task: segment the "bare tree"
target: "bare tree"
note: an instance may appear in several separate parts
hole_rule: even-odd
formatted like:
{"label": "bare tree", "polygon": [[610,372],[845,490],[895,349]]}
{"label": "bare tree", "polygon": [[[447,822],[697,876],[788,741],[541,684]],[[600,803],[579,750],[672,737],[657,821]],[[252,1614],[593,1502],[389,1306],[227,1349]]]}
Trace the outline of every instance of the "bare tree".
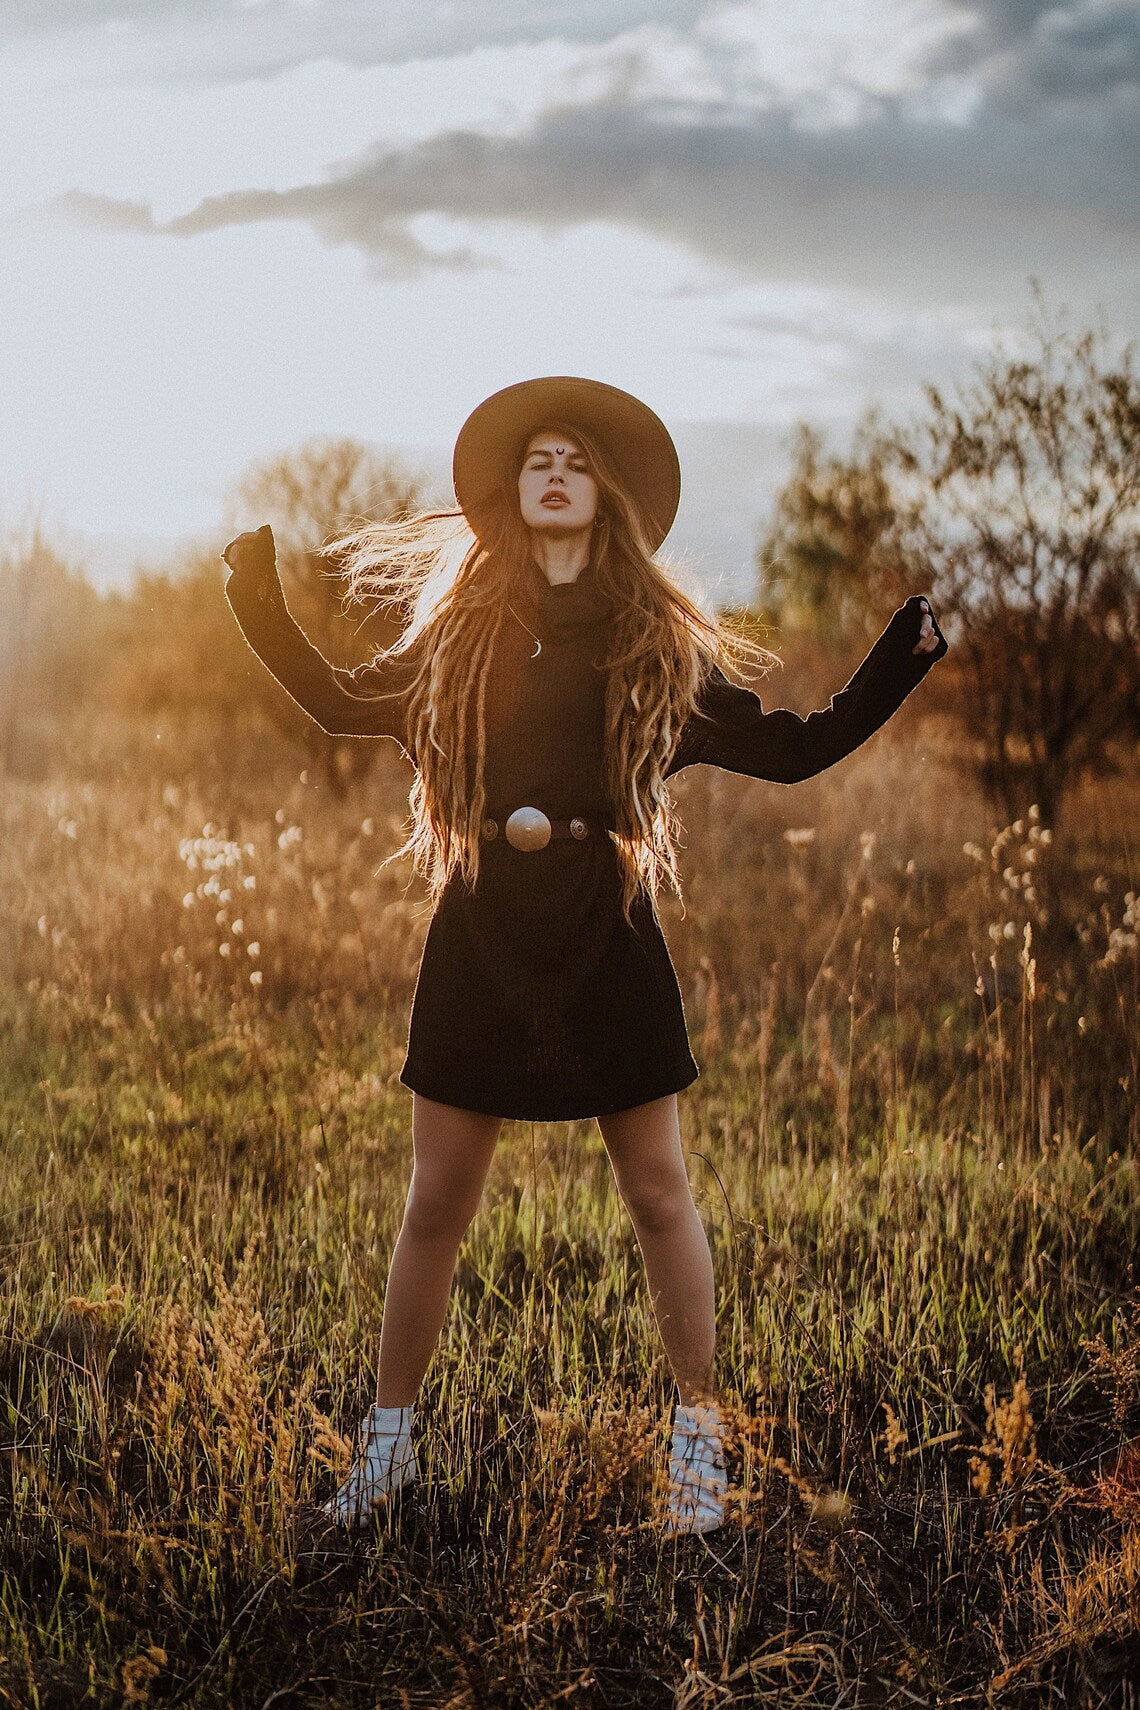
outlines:
{"label": "bare tree", "polygon": [[1036,800],[1044,823],[1055,824],[1066,790],[1082,771],[1113,769],[1112,741],[1137,734],[1140,723],[1140,562],[1136,533],[1140,502],[1140,393],[1129,347],[1114,355],[1104,331],[1072,333],[1051,323],[1038,294],[1023,353],[1011,353],[999,342],[952,401],[928,386],[926,415],[894,436],[896,517],[891,542],[931,594],[944,626],[949,622],[966,691],[961,700],[963,721],[979,752],[982,783],[1012,819]]}
{"label": "bare tree", "polygon": [[1039,294],[1018,352],[998,341],[952,398],[929,385],[925,411],[906,427],[881,427],[873,414],[863,420],[847,456],[825,456],[819,435],[800,429],[792,476],[780,497],[760,563],[778,613],[831,639],[857,633],[886,607],[921,589],[929,592],[951,644],[958,715],[983,787],[1012,821],[1035,800],[1044,823],[1055,824],[1067,789],[1083,771],[1111,771],[1121,760],[1117,745],[1140,734],[1140,394],[1130,346],[1115,354],[1104,331],[1072,333],[1051,323]]}
{"label": "bare tree", "polygon": [[[351,438],[317,438],[252,466],[238,482],[229,518],[236,530],[269,522],[274,530],[283,585],[298,621],[325,655],[338,664],[354,664],[395,639],[398,623],[393,614],[345,606],[334,563],[318,555],[320,548],[337,535],[364,522],[382,520],[417,507],[422,483],[398,462]],[[342,794],[371,767],[374,745],[326,735],[307,719],[301,727],[283,710],[289,729],[298,729],[310,755],[320,765],[333,791]]]}

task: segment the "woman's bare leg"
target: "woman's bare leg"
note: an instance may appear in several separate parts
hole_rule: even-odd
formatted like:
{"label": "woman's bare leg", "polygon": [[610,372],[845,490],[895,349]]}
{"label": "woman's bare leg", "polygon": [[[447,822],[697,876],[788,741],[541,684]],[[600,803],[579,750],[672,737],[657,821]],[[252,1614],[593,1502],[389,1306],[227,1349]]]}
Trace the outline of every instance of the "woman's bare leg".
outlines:
{"label": "woman's bare leg", "polygon": [[463,1236],[476,1211],[503,1119],[444,1105],[414,1094],[412,1120],[414,1163],[401,1229],[394,1249],[386,1289],[380,1341],[377,1405],[385,1407],[409,1407],[414,1401],[429,1364],[447,1312],[456,1260]]}
{"label": "woman's bare leg", "polygon": [[617,1185],[635,1226],[657,1321],[678,1388],[680,1402],[687,1406],[716,1399],[713,1384],[715,1341],[714,1277],[708,1241],[692,1197],[681,1147],[676,1094],[598,1120]]}

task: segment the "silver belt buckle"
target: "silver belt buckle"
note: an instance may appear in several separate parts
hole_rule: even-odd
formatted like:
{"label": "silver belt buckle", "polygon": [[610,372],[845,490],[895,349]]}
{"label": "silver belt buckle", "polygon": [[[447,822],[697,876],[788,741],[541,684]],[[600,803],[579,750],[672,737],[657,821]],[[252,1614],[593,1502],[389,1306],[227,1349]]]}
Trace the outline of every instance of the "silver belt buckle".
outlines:
{"label": "silver belt buckle", "polygon": [[550,820],[543,811],[527,805],[515,810],[506,821],[504,831],[507,840],[515,848],[522,851],[533,851],[545,847],[551,839],[552,829]]}

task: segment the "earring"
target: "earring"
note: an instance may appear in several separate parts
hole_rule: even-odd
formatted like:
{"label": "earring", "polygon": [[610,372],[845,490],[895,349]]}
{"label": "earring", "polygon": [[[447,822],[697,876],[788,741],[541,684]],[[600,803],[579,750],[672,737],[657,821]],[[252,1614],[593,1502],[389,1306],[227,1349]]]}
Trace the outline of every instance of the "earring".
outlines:
{"label": "earring", "polygon": [[599,529],[605,526],[605,517],[599,512],[596,516],[593,525],[595,529]]}

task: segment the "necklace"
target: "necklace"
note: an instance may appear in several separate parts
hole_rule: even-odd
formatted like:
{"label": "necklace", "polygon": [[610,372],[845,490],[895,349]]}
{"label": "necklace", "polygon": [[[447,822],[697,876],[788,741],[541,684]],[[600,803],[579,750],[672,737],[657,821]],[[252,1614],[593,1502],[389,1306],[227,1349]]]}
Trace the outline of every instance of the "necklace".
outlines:
{"label": "necklace", "polygon": [[533,660],[541,654],[542,644],[538,636],[519,618],[512,605],[508,602],[507,608],[515,618],[520,625],[535,641],[535,648],[534,653],[530,656]]}

